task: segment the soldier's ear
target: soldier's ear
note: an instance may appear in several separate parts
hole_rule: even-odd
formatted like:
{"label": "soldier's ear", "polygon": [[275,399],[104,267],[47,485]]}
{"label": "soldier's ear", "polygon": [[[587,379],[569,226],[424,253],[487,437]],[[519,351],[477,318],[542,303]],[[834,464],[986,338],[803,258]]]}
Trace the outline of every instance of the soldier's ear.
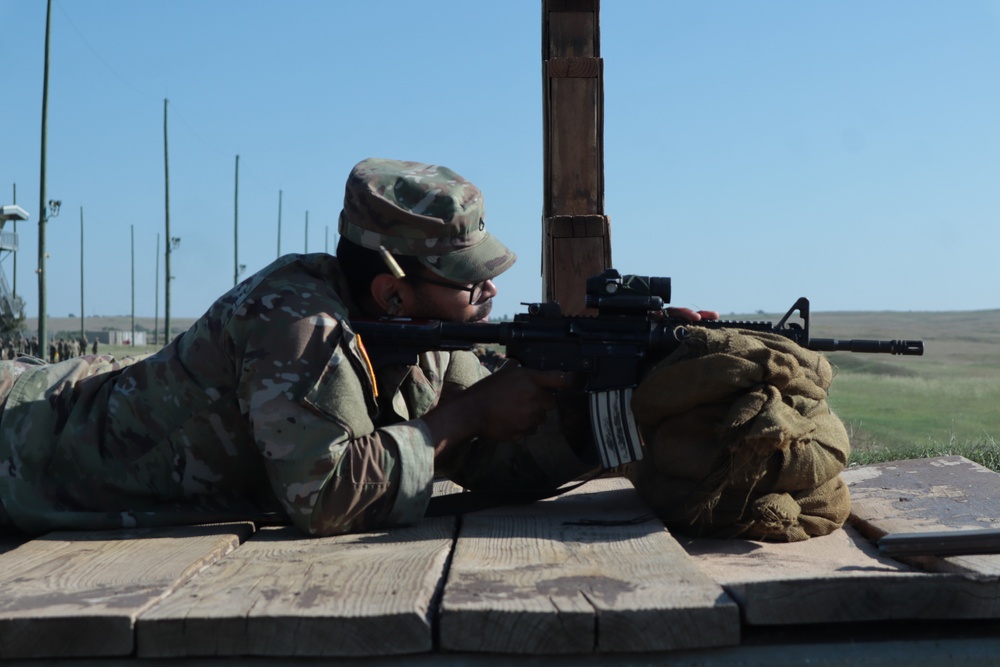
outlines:
{"label": "soldier's ear", "polygon": [[377,275],[372,281],[370,288],[372,297],[376,305],[381,312],[390,315],[399,315],[401,310],[402,302],[400,294],[400,280],[391,275],[386,273]]}

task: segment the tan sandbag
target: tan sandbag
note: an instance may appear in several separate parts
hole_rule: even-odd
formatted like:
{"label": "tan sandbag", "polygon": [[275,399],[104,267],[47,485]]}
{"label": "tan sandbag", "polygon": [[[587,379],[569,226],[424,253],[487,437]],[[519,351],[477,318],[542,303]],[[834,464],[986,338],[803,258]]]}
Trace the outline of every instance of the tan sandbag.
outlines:
{"label": "tan sandbag", "polygon": [[843,524],[850,509],[846,486],[835,483],[851,452],[846,429],[827,404],[826,393],[832,379],[832,369],[824,357],[773,333],[690,327],[687,341],[652,370],[635,391],[632,407],[646,442],[646,459],[631,465],[628,472],[640,494],[672,529],[703,535],[756,537],[761,539],[798,540],[829,532]]}
{"label": "tan sandbag", "polygon": [[784,541],[800,541],[812,536],[825,535],[841,527],[850,514],[850,500],[848,487],[839,475],[815,489],[795,494],[781,493],[771,493],[755,498],[750,504],[738,527],[740,536],[749,539]]}

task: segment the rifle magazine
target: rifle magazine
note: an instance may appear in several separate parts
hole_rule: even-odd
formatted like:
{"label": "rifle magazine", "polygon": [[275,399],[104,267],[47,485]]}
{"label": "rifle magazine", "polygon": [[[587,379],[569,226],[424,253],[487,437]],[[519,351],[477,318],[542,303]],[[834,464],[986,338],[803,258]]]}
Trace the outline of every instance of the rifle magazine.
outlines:
{"label": "rifle magazine", "polygon": [[592,428],[596,447],[603,468],[609,469],[643,459],[642,440],[631,407],[633,388],[624,388],[589,392],[589,404]]}

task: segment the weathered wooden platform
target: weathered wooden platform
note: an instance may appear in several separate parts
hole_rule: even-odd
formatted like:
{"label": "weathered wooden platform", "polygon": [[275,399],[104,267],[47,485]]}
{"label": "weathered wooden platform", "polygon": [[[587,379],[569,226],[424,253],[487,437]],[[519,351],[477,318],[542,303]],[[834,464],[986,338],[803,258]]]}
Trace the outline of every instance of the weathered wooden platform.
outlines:
{"label": "weathered wooden platform", "polygon": [[744,665],[763,664],[882,664],[904,658],[908,664],[995,664],[1000,654],[1000,554],[896,560],[880,555],[873,541],[887,533],[1000,526],[1000,476],[957,456],[849,469],[844,474],[855,502],[851,525],[833,535],[792,544],[674,538],[649,512],[625,479],[600,479],[558,499],[453,518],[428,519],[410,528],[311,540],[286,527],[256,528],[248,523],[147,530],[53,533],[25,542],[0,542],[0,660],[5,664],[199,664],[239,658],[241,663],[428,664],[505,664],[510,663]]}

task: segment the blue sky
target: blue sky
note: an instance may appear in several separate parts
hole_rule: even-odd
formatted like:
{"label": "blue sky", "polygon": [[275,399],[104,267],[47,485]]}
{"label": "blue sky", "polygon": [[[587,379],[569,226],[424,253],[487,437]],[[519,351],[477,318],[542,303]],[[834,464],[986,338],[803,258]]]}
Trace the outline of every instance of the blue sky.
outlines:
{"label": "blue sky", "polygon": [[[488,226],[521,257],[501,279],[495,314],[512,314],[541,296],[540,260],[542,199],[541,2],[448,0],[357,2],[328,0],[54,0],[50,74],[47,197],[62,200],[61,214],[48,224],[48,311],[52,318],[80,312],[80,216],[83,208],[86,316],[130,313],[131,229],[135,240],[136,315],[154,316],[157,233],[164,251],[163,100],[168,97],[171,231],[183,241],[173,256],[172,317],[197,316],[233,284],[235,159],[239,155],[239,259],[252,272],[277,257],[279,189],[282,193],[281,252],[333,250],[345,177],[354,163],[371,155],[446,164],[479,185],[486,193]],[[601,13],[602,56],[605,62],[605,211],[611,218],[614,265],[624,272],[673,277],[674,304],[731,312],[783,311],[799,296],[810,296],[815,310],[969,310],[999,308],[1000,185],[1000,0],[772,1],[604,0]],[[19,225],[18,292],[37,316],[37,229],[45,1],[0,0],[2,96],[0,108],[0,204],[16,200],[33,218]],[[10,257],[0,265],[13,281]]]}

